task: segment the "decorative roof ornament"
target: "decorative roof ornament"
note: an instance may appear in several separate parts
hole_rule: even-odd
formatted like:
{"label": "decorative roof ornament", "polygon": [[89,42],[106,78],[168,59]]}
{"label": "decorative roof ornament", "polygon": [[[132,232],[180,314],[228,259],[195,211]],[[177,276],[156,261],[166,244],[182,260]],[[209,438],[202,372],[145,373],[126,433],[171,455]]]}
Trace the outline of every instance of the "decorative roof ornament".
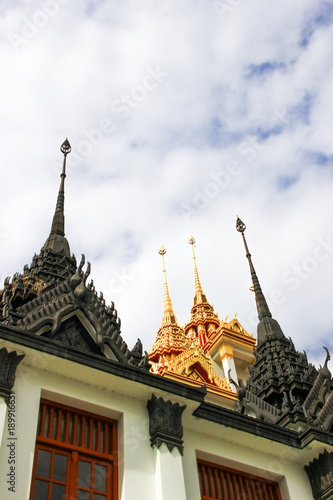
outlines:
{"label": "decorative roof ornament", "polygon": [[52,223],[50,234],[43,248],[45,250],[51,250],[56,253],[70,257],[70,251],[68,242],[65,236],[65,227],[64,204],[65,192],[66,164],[67,155],[71,152],[71,146],[67,138],[61,145],[60,149],[64,156],[62,171],[60,175],[61,179],[58,195],[56,207]]}
{"label": "decorative roof ornament", "polygon": [[199,278],[194,248],[196,242],[193,236],[191,235],[189,239],[189,243],[192,247],[193,266],[194,268],[195,289],[195,293],[194,304],[195,305],[202,303],[207,302],[207,298],[203,292]]}
{"label": "decorative roof ornament", "polygon": [[244,244],[246,252],[246,256],[249,262],[250,270],[251,274],[255,274],[255,272],[251,257],[251,255],[248,248],[244,233],[246,229],[246,226],[242,220],[237,216],[236,226],[236,230],[242,234]]}
{"label": "decorative roof ornament", "polygon": [[191,343],[186,337],[183,330],[179,326],[175,315],[173,311],[172,303],[170,298],[166,276],[166,271],[164,257],[166,250],[162,245],[159,250],[159,254],[162,256],[164,280],[164,312],[161,325],[157,333],[156,339],[153,343],[152,347],[148,352],[149,359],[152,365],[151,371],[155,373],[163,374],[169,364],[170,358],[184,351]]}
{"label": "decorative roof ornament", "polygon": [[304,402],[303,408],[306,416],[311,418],[315,413],[315,412],[320,403],[322,408],[327,400],[326,395],[328,391],[331,379],[331,373],[328,367],[328,361],[331,359],[329,351],[327,347],[323,346],[326,352],[326,357],[324,365],[319,371],[316,380],[313,385],[311,389]]}
{"label": "decorative roof ornament", "polygon": [[[68,140],[68,138],[66,138],[66,139],[62,144],[60,148],[61,152],[63,153],[65,158],[64,159],[64,168],[65,166],[65,161],[67,154],[69,154],[71,151],[71,146]],[[65,173],[64,171],[63,173]]]}
{"label": "decorative roof ornament", "polygon": [[162,244],[159,250],[159,253],[162,257],[163,268],[164,284],[164,313],[162,321],[162,325],[171,324],[169,323],[177,325],[177,320],[175,314],[174,315],[171,299],[169,293],[166,275],[166,272],[164,256],[166,253],[166,251]]}
{"label": "decorative roof ornament", "polygon": [[261,288],[252,260],[245,237],[244,233],[246,229],[246,226],[242,220],[237,216],[236,226],[236,230],[242,234],[243,241],[245,246],[246,256],[248,260],[253,284],[253,291],[254,291],[259,320],[258,329],[258,345],[260,345],[268,336],[273,335],[277,338],[285,338],[280,326],[277,321],[273,319],[264,295]]}

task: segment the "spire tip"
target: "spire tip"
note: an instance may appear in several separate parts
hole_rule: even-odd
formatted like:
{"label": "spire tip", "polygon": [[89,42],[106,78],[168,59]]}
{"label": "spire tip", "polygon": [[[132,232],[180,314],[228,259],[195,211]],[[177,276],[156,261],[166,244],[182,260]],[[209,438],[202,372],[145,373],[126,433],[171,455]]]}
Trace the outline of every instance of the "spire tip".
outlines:
{"label": "spire tip", "polygon": [[68,138],[66,138],[66,139],[62,144],[60,148],[61,151],[64,155],[65,156],[71,152],[71,146],[68,140]]}
{"label": "spire tip", "polygon": [[241,233],[243,234],[245,232],[246,228],[246,226],[242,220],[237,216],[236,225],[236,230]]}

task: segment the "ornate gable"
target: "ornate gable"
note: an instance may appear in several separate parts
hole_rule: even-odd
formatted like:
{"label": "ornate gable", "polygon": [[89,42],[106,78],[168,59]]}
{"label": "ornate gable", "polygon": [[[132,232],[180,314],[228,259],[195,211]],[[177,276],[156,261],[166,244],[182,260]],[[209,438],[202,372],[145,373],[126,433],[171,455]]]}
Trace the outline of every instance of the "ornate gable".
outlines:
{"label": "ornate gable", "polygon": [[120,332],[121,323],[113,302],[107,307],[102,292],[98,296],[92,280],[88,285],[87,280],[90,274],[90,263],[88,262],[84,272],[85,256],[77,267],[75,255],[71,256],[68,242],[65,237],[64,216],[64,183],[66,175],[66,158],[72,149],[67,139],[61,146],[61,150],[64,155],[64,160],[58,197],[50,234],[38,255],[34,255],[30,266],[26,265],[22,273],[16,273],[12,279],[6,277],[3,290],[0,291],[0,322],[19,328],[23,332],[28,331],[42,337],[82,350],[108,357],[118,361],[147,369],[147,355],[142,356],[142,345],[136,345],[132,353],[122,338]]}

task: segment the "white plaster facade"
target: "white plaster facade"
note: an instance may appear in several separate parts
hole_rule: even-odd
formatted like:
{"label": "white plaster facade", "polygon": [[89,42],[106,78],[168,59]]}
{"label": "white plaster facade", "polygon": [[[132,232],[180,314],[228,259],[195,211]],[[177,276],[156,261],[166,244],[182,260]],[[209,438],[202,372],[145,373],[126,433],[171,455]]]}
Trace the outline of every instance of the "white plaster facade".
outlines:
{"label": "white plaster facade", "polygon": [[[1,399],[0,412],[0,437],[3,432],[0,454],[0,480],[2,500],[29,500],[39,406],[41,397],[118,420],[119,462],[119,500],[145,499],[156,500],[201,500],[197,467],[197,457],[279,482],[282,500],[309,500],[313,498],[309,481],[303,466],[325,449],[322,444],[314,442],[305,449],[300,450],[244,432],[198,418],[191,414],[200,403],[129,380],[71,361],[1,340],[1,346],[26,356],[17,368],[15,385],[16,453],[16,469],[15,492],[8,491],[7,476],[9,470],[7,445],[9,439],[5,406]],[[184,438],[184,453],[182,457],[176,447],[171,453],[164,444],[158,449],[151,447],[150,442],[147,402],[153,393],[157,396],[187,406],[183,415]]]}

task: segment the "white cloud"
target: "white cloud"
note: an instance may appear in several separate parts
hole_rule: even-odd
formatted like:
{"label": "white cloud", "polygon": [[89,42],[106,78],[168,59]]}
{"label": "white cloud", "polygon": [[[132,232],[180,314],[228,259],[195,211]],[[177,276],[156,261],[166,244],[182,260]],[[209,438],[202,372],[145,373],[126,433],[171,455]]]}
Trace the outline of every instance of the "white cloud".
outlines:
{"label": "white cloud", "polygon": [[[317,20],[325,3],[312,0],[288,2],[241,1],[221,19],[212,2],[156,2],[70,2],[53,0],[59,11],[33,31],[33,26],[47,2],[33,6],[28,2],[16,2],[2,10],[0,49],[2,63],[0,132],[2,141],[1,192],[0,248],[1,276],[14,274],[39,251],[48,234],[56,199],[61,155],[58,148],[67,135],[73,148],[66,185],[66,232],[72,249],[78,258],[83,251],[92,263],[92,276],[98,290],[103,290],[108,300],[114,300],[122,323],[123,336],[131,348],[139,336],[147,349],[151,346],[162,317],[163,288],[160,257],[157,252],[161,242],[167,249],[167,272],[174,309],[180,323],[188,320],[194,292],[189,234],[195,234],[199,272],[204,290],[221,318],[236,311],[246,326],[255,332],[254,299],[248,288],[250,279],[241,239],[234,227],[237,213],[248,225],[247,235],[255,266],[274,315],[300,350],[309,348],[315,362],[324,357],[318,349],[324,342],[331,347],[333,254],[302,278],[296,290],[282,278],[296,266],[308,266],[319,240],[331,237],[332,162],[323,158],[332,154],[331,127],[332,62],[330,53],[332,28],[326,6],[327,22]],[[166,75],[141,99],[137,86],[143,86],[145,76],[157,67]],[[101,123],[108,118],[114,126],[111,132],[101,132]],[[115,101],[127,107],[126,118],[115,110]],[[275,290],[282,290],[283,299],[277,304]],[[20,37],[20,47],[13,42],[13,33]],[[132,106],[123,104],[129,94]]]}

